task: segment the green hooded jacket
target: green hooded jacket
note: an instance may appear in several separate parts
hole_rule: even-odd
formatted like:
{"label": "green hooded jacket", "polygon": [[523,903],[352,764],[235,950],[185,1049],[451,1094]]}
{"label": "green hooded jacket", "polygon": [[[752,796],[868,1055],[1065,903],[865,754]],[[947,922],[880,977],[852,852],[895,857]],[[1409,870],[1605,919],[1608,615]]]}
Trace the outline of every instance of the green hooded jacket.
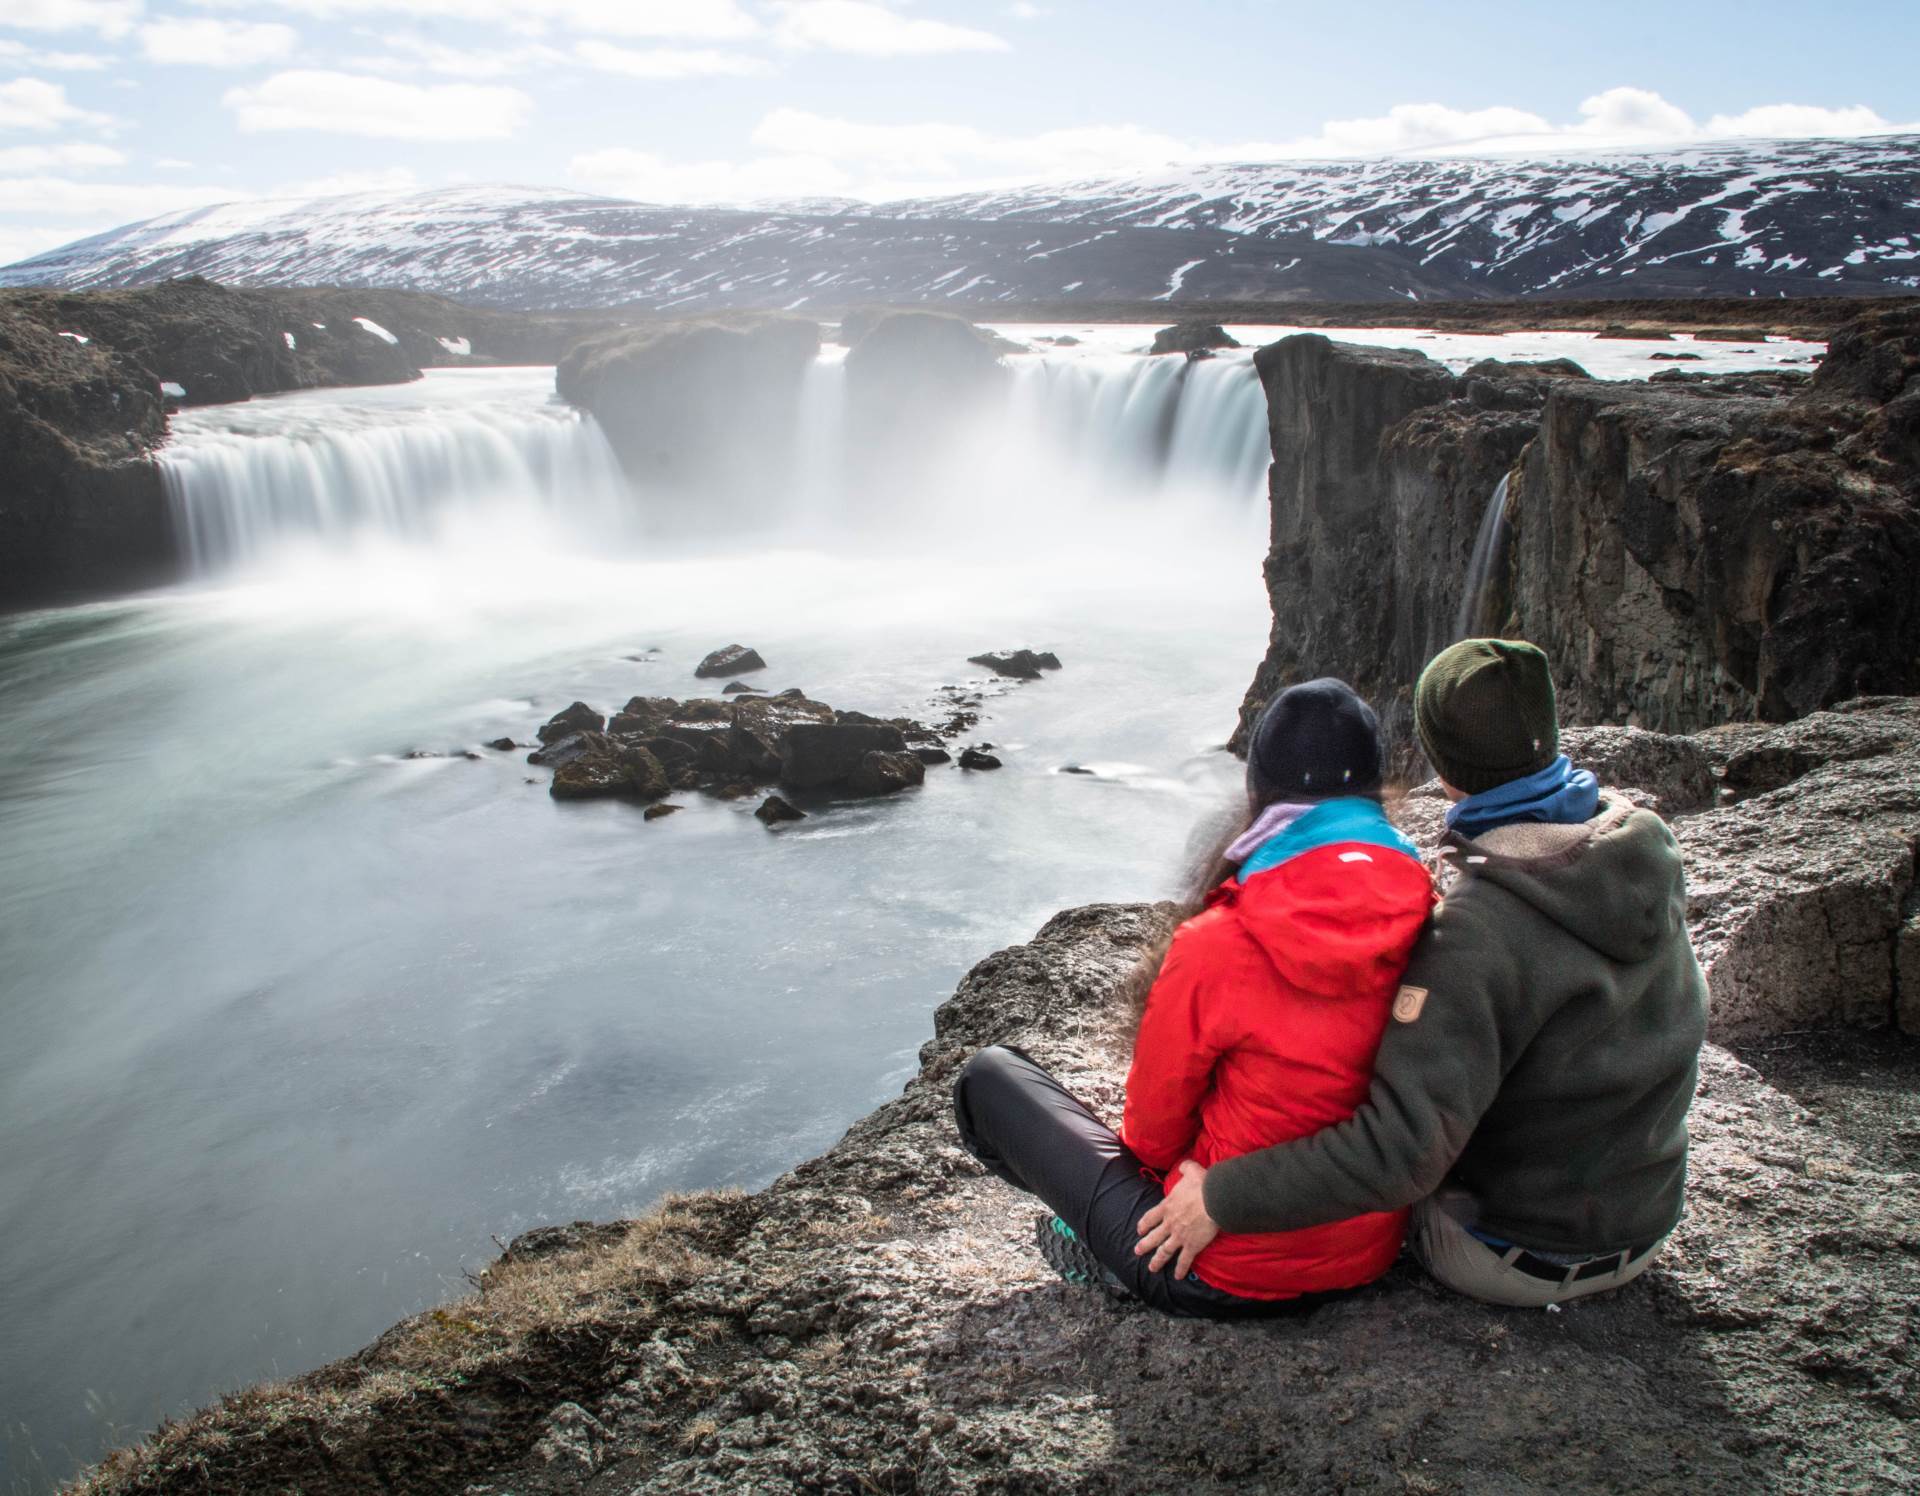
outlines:
{"label": "green hooded jacket", "polygon": [[1592,1255],[1651,1244],[1672,1230],[1682,1211],[1687,1148],[1686,1123],[1706,1021],[1706,983],[1688,939],[1681,857],[1672,833],[1657,814],[1603,798],[1598,816],[1580,826],[1514,825],[1487,832],[1481,840],[1448,839],[1460,876],[1417,944],[1378,1054],[1369,1099],[1351,1119],[1303,1139],[1218,1162],[1208,1173],[1204,1192],[1209,1215],[1229,1232],[1285,1231],[1419,1201],[1445,1183],[1465,1188],[1476,1206],[1475,1230],[1538,1251]]}

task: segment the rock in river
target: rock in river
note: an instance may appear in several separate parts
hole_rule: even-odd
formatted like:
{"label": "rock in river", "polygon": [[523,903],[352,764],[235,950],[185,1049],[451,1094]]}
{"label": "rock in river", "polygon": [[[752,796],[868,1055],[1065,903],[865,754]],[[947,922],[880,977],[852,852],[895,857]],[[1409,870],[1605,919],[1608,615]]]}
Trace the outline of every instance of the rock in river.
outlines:
{"label": "rock in river", "polygon": [[599,733],[581,733],[581,751],[558,768],[550,790],[556,799],[592,798],[614,795],[629,795],[644,799],[664,796],[670,788],[666,772],[657,758],[643,746]]}
{"label": "rock in river", "polygon": [[1039,679],[1043,670],[1062,668],[1058,657],[1053,653],[1022,648],[1016,650],[984,653],[969,658],[969,662],[988,668],[999,676],[1024,680]]}
{"label": "rock in river", "polygon": [[607,726],[607,721],[602,715],[583,702],[576,701],[540,726],[537,735],[543,745],[582,731],[603,732]]}
{"label": "rock in river", "polygon": [[799,723],[788,730],[781,745],[780,780],[785,784],[798,789],[822,788],[851,781],[869,753],[904,754],[908,745],[899,729],[887,724],[847,723]]}
{"label": "rock in river", "polygon": [[776,823],[804,819],[806,814],[778,795],[770,794],[754,812],[756,817],[770,826]]}
{"label": "rock in river", "polygon": [[705,657],[693,673],[700,678],[724,677],[767,668],[765,662],[756,650],[737,644],[733,644],[712,652]]}
{"label": "rock in river", "polygon": [[846,782],[846,788],[854,794],[870,796],[886,795],[923,784],[925,776],[925,765],[915,753],[871,751],[864,755]]}

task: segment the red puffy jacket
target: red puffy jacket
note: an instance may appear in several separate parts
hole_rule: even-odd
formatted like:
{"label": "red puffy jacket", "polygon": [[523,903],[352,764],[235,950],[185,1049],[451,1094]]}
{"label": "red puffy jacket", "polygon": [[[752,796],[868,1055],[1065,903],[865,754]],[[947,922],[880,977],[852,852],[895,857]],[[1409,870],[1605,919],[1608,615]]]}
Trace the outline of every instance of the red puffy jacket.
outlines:
{"label": "red puffy jacket", "polygon": [[[1430,878],[1416,858],[1374,843],[1340,842],[1316,847],[1215,891],[1205,911],[1180,926],[1146,1004],[1127,1085],[1122,1137],[1149,1167],[1166,1172],[1169,1191],[1184,1158],[1208,1167],[1218,1160],[1309,1135],[1351,1116],[1368,1095],[1373,1063],[1406,962],[1435,899]],[[1399,1253],[1406,1223],[1406,1211],[1374,1213],[1291,1232],[1220,1235],[1196,1260],[1193,1270],[1207,1284],[1244,1297],[1273,1299],[1358,1286],[1384,1273]]]}

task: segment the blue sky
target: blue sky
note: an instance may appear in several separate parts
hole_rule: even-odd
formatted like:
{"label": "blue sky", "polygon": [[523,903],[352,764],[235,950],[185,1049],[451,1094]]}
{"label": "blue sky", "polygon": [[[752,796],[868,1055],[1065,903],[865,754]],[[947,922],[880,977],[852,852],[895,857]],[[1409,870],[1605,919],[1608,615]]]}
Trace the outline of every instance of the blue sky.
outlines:
{"label": "blue sky", "polygon": [[829,194],[878,198],[1199,160],[1652,146],[1731,136],[1866,134],[1920,126],[1920,5],[1869,3],[1504,4],[1095,3],[1088,0],[19,0],[0,0],[0,263],[154,213],[232,199],[503,181],[681,202]]}

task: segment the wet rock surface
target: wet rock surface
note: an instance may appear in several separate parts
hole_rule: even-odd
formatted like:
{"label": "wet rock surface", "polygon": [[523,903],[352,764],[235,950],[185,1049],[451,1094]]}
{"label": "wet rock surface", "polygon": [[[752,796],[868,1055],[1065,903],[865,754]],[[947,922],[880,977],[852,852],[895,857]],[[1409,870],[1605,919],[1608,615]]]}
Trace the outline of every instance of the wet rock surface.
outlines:
{"label": "wet rock surface", "polygon": [[968,662],[989,669],[997,676],[1019,680],[1032,680],[1041,678],[1043,671],[1062,669],[1058,656],[1049,651],[1036,651],[1026,647],[1014,650],[989,652],[970,657]]}
{"label": "wet rock surface", "polygon": [[[731,676],[767,668],[766,663],[756,650],[736,643],[716,650],[708,654],[695,669],[696,678],[711,678]],[[753,689],[742,686],[742,690]]]}
{"label": "wet rock surface", "polygon": [[1149,353],[1155,355],[1178,353],[1191,355],[1206,354],[1221,348],[1235,348],[1243,346],[1219,324],[1200,319],[1183,321],[1155,332]]}
{"label": "wet rock surface", "polygon": [[[740,799],[771,783],[800,794],[828,798],[879,797],[923,785],[927,766],[952,761],[941,741],[964,729],[952,723],[941,729],[907,718],[880,718],[852,710],[837,710],[792,688],[771,694],[751,692],[682,700],[663,696],[634,696],[608,718],[587,702],[574,702],[537,728],[541,746],[528,754],[528,763],[555,770],[550,792],[558,799],[621,797],[655,801],[673,791],[697,790],[722,799]],[[734,645],[717,675],[748,667],[741,657],[759,657]]]}

